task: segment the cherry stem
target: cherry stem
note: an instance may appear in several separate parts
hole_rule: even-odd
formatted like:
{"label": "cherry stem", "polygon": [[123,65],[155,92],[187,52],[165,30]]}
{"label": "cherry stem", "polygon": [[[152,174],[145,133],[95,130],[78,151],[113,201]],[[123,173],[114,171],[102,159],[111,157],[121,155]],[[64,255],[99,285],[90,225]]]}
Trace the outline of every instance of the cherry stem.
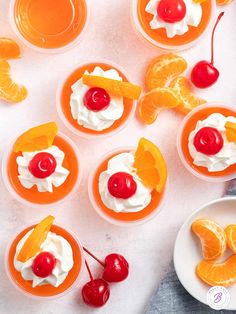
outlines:
{"label": "cherry stem", "polygon": [[85,264],[88,272],[89,274],[90,279],[93,283],[94,280],[90,269],[88,264],[86,260],[85,259]]}
{"label": "cherry stem", "polygon": [[217,26],[224,14],[224,12],[221,12],[218,17],[215,24],[212,32],[211,43],[211,64],[214,65],[214,39],[215,31]]}
{"label": "cherry stem", "polygon": [[104,267],[105,267],[105,263],[104,263],[100,260],[88,250],[84,247],[83,246],[83,250],[88,254],[94,259],[101,265]]}

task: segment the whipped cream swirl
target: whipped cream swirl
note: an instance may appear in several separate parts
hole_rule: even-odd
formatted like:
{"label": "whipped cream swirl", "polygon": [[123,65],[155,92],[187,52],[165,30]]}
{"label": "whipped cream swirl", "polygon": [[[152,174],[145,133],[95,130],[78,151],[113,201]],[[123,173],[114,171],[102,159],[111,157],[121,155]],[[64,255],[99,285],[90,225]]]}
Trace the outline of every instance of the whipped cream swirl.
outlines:
{"label": "whipped cream swirl", "polygon": [[[199,120],[196,125],[196,128],[190,133],[188,143],[189,152],[193,159],[193,163],[198,166],[202,166],[207,168],[209,172],[213,172],[222,171],[226,169],[231,165],[236,164],[236,144],[227,140],[225,132],[226,131],[225,126],[225,122],[231,122],[236,123],[236,118],[232,116],[226,117],[219,113],[214,113],[210,115],[204,120]],[[194,145],[194,138],[198,131],[204,127],[212,127],[218,130],[221,134],[224,140],[224,144],[221,150],[217,154],[213,155],[206,155],[202,153],[197,151]]]}
{"label": "whipped cream swirl", "polygon": [[[99,192],[102,200],[105,205],[110,209],[118,213],[120,212],[129,213],[134,212],[138,212],[145,208],[151,201],[152,196],[151,195],[152,190],[144,185],[139,177],[136,173],[133,167],[134,161],[134,155],[131,153],[121,153],[111,158],[108,162],[107,170],[101,173],[99,179]],[[108,181],[111,176],[118,172],[125,172],[133,176],[133,178],[137,185],[137,189],[135,194],[128,199],[124,199],[113,197],[110,193],[108,189]]]}
{"label": "whipped cream swirl", "polygon": [[51,274],[47,277],[43,278],[39,277],[33,273],[32,269],[32,265],[35,258],[38,254],[28,260],[24,263],[17,260],[18,255],[25,242],[32,232],[33,228],[20,240],[16,248],[16,252],[14,258],[14,266],[16,270],[20,272],[24,280],[28,281],[32,281],[32,287],[40,286],[49,284],[55,287],[59,286],[63,283],[74,264],[73,255],[72,249],[68,241],[62,237],[54,233],[49,232],[45,241],[41,245],[39,253],[44,252],[48,252],[53,254],[56,260],[56,265],[53,270]]}
{"label": "whipped cream swirl", "polygon": [[[19,174],[18,177],[22,185],[27,189],[29,189],[36,185],[39,192],[53,192],[53,187],[58,187],[62,185],[66,180],[70,172],[65,168],[62,165],[65,156],[64,152],[60,150],[57,146],[53,145],[47,149],[38,151],[30,152],[22,152],[22,156],[18,156],[16,160],[18,166],[18,170]],[[28,169],[30,162],[36,154],[40,153],[45,152],[49,153],[53,155],[57,163],[57,165],[54,173],[52,173],[49,177],[41,179],[42,178],[36,178]]]}
{"label": "whipped cream swirl", "polygon": [[196,27],[200,24],[202,16],[202,8],[200,3],[196,3],[192,0],[184,0],[186,7],[186,14],[184,18],[180,21],[173,23],[169,23],[164,21],[158,16],[157,9],[158,5],[161,0],[150,0],[147,5],[145,9],[145,11],[153,15],[153,19],[150,21],[150,25],[151,29],[156,29],[165,28],[166,30],[167,36],[168,38],[172,38],[177,35],[182,35],[189,31],[189,27],[187,26],[192,26]]}
{"label": "whipped cream swirl", "polygon": [[[123,97],[113,95],[109,95],[110,97],[110,103],[108,107],[102,110],[98,111],[93,111],[88,109],[84,104],[84,97],[86,93],[90,88],[90,87],[84,84],[82,78],[72,85],[72,93],[70,99],[70,106],[73,119],[77,120],[78,124],[84,127],[92,130],[99,131],[106,129],[113,125],[116,120],[120,119],[122,115],[124,110]],[[89,74],[93,75],[112,79],[122,81],[122,78],[116,70],[112,69],[105,71],[101,68],[97,66],[91,73],[85,70],[85,74]]]}

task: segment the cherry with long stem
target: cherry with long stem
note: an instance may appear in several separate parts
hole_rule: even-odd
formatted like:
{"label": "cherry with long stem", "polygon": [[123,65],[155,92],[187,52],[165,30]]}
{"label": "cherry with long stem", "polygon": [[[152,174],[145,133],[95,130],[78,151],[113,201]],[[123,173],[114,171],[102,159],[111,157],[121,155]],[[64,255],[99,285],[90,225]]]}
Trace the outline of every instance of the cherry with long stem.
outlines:
{"label": "cherry with long stem", "polygon": [[84,247],[83,246],[83,250],[88,254],[101,265],[104,267],[105,267],[105,263],[100,260],[93,254],[87,249]]}

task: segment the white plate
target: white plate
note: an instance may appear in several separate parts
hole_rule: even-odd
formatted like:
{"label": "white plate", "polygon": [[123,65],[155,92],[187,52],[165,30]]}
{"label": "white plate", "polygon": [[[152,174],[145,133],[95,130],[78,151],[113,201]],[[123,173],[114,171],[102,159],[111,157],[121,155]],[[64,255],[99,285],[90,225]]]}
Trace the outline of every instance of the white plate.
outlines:
{"label": "white plate", "polygon": [[[201,247],[200,242],[196,236],[191,232],[191,225],[194,220],[205,218],[213,220],[221,226],[225,228],[228,224],[236,224],[236,197],[226,197],[211,202],[205,205],[190,216],[181,227],[176,239],[174,251],[174,263],[176,272],[179,279],[184,288],[196,299],[201,302],[207,305],[207,292],[210,287],[201,281],[195,274],[195,269],[198,263],[202,260]],[[236,285],[227,288],[231,296],[230,304],[227,306],[227,310],[236,310]],[[228,250],[224,258],[228,257],[228,256],[233,253]]]}

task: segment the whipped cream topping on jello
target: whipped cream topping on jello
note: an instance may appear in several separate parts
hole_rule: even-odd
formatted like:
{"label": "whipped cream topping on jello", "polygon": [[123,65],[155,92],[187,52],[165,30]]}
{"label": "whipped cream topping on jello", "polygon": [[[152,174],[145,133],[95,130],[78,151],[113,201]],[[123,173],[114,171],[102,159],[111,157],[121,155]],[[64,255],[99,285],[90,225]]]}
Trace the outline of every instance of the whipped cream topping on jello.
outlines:
{"label": "whipped cream topping on jello", "polygon": [[[84,84],[82,78],[72,85],[72,93],[70,99],[70,106],[72,115],[75,120],[77,120],[78,124],[86,128],[97,131],[101,131],[108,128],[112,126],[116,120],[120,119],[124,111],[123,97],[113,95],[109,95],[110,97],[110,101],[109,106],[99,111],[95,111],[91,110],[85,106],[84,102],[84,98],[86,94],[90,87]],[[101,67],[97,66],[90,74],[87,70],[84,74],[89,74],[94,76],[98,76],[116,80],[122,81],[122,78],[116,70],[112,69],[104,71]]]}
{"label": "whipped cream topping on jello", "polygon": [[[213,172],[222,171],[226,169],[231,165],[236,164],[236,143],[227,141],[226,135],[225,122],[231,122],[236,123],[236,118],[232,116],[225,117],[225,116],[219,113],[213,113],[203,120],[199,120],[196,125],[196,128],[190,133],[188,141],[188,146],[190,154],[193,159],[193,163],[198,166],[202,166],[207,168],[209,172]],[[212,127],[218,130],[221,134],[223,138],[224,143],[222,148],[217,154],[211,155],[207,155],[197,151],[194,145],[194,139],[196,134],[200,130],[205,127]]]}
{"label": "whipped cream topping on jello", "polygon": [[[18,173],[19,173],[18,177],[22,185],[27,189],[29,189],[36,185],[39,192],[53,192],[53,187],[58,187],[62,185],[66,180],[70,172],[62,166],[64,159],[65,155],[63,151],[58,148],[57,146],[53,145],[47,149],[33,152],[22,152],[22,156],[18,156],[16,160],[18,167]],[[55,158],[56,162],[56,168],[54,172],[49,176],[45,178],[38,178],[33,175],[29,170],[30,161],[34,158],[35,155],[42,152],[51,154]]]}
{"label": "whipped cream topping on jello", "polygon": [[24,280],[28,281],[32,281],[32,285],[33,287],[45,285],[49,284],[55,287],[57,287],[63,283],[74,264],[73,255],[72,249],[68,241],[62,237],[52,232],[49,232],[46,239],[42,244],[40,248],[40,253],[45,252],[49,252],[54,256],[56,260],[56,264],[50,275],[44,278],[36,276],[32,269],[33,262],[38,254],[24,262],[21,262],[16,259],[18,255],[25,242],[32,232],[33,228],[20,240],[16,248],[16,252],[14,258],[14,266],[16,270],[20,272]]}
{"label": "whipped cream topping on jello", "polygon": [[[152,196],[151,195],[152,190],[144,185],[139,177],[136,173],[133,167],[134,161],[134,155],[131,153],[121,153],[111,158],[108,162],[107,170],[103,171],[100,175],[99,180],[99,192],[102,200],[105,205],[110,209],[118,213],[121,212],[128,213],[137,212],[143,210],[151,201]],[[124,172],[129,174],[133,176],[134,181],[136,182],[137,188],[135,194],[130,197],[126,199],[118,198],[111,195],[108,188],[108,182],[110,177],[114,174],[119,172]]]}
{"label": "whipped cream topping on jello", "polygon": [[161,0],[150,0],[147,5],[145,11],[153,15],[153,19],[150,21],[150,25],[151,29],[156,29],[165,28],[166,32],[168,38],[172,38],[177,35],[182,35],[189,31],[189,26],[193,26],[196,27],[200,24],[202,17],[202,8],[200,3],[196,3],[192,0],[184,0],[184,2],[186,6],[186,13],[185,17],[181,20],[177,22],[171,23],[166,22],[159,17],[158,15],[157,8]]}

